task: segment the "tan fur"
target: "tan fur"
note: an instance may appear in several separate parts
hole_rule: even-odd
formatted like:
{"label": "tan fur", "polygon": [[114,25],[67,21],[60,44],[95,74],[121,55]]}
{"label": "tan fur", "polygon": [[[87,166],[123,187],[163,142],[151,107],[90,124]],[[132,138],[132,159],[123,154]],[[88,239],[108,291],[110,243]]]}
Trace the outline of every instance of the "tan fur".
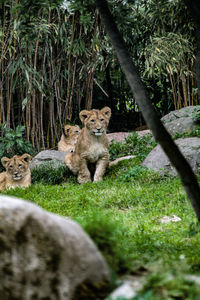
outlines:
{"label": "tan fur", "polygon": [[106,135],[106,131],[111,115],[111,111],[109,107],[105,107],[100,110],[85,110],[81,111],[79,115],[82,122],[84,126],[81,132],[76,145],[74,153],[70,153],[65,156],[65,163],[68,167],[73,173],[78,175],[78,183],[84,183],[92,181],[91,174],[89,167],[89,163],[94,165],[94,176],[93,181],[96,182],[102,180],[104,174],[107,167],[109,163],[108,140]]}
{"label": "tan fur", "polygon": [[74,126],[69,125],[65,125],[64,128],[64,132],[61,137],[61,139],[58,144],[58,150],[64,152],[74,152],[78,137],[80,133],[80,127],[76,125]]}
{"label": "tan fur", "polygon": [[29,168],[29,164],[32,157],[28,154],[24,154],[21,156],[16,155],[11,158],[3,157],[1,160],[2,164],[5,168],[6,170],[7,171],[0,173],[0,190],[11,189],[11,188],[22,187],[20,188],[28,187],[31,183],[31,173]]}
{"label": "tan fur", "polygon": [[118,162],[131,159],[135,158],[135,155],[128,155],[130,156],[126,156],[118,158],[113,161],[109,162],[109,167],[113,166],[114,165],[118,164]]}

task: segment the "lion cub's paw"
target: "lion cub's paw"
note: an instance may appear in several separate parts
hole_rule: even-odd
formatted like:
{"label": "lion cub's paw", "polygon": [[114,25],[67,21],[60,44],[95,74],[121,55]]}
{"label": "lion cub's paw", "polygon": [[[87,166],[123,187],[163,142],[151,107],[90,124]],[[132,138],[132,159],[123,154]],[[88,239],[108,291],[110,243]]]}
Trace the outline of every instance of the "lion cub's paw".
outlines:
{"label": "lion cub's paw", "polygon": [[89,182],[91,182],[91,180],[90,176],[87,176],[79,175],[77,179],[78,181],[78,183],[83,184]]}
{"label": "lion cub's paw", "polygon": [[93,182],[103,181],[101,180],[103,180],[103,176],[94,176],[94,178]]}

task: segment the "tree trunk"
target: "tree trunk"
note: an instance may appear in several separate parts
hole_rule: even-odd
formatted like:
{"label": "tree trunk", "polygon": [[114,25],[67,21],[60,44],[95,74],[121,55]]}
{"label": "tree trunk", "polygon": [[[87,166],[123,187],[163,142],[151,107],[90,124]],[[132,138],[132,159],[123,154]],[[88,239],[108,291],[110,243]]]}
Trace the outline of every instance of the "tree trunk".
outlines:
{"label": "tree trunk", "polygon": [[189,198],[199,221],[200,221],[200,191],[196,177],[187,161],[184,157],[158,117],[157,114],[148,97],[146,89],[141,80],[136,68],[135,68],[128,52],[124,41],[119,32],[112,16],[109,10],[106,0],[96,0],[96,5],[100,13],[101,18],[104,25],[107,33],[115,50],[120,64],[126,76],[128,82],[135,97],[136,101],[139,106],[145,120],[149,128],[152,132],[154,136],[156,141],[159,142],[164,151],[175,168],[180,176],[182,183]]}

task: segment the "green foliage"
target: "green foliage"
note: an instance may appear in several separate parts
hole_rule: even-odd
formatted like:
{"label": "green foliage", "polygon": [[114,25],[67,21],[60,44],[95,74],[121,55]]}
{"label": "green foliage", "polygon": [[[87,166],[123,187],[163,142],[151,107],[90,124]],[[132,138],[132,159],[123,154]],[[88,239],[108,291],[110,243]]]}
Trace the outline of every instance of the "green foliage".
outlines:
{"label": "green foliage", "polygon": [[[148,89],[150,98],[158,111],[162,117],[171,110],[180,108],[184,105],[193,105],[197,104],[195,87],[192,79],[194,56],[194,24],[191,18],[190,13],[186,6],[184,1],[179,0],[173,1],[157,0],[159,1],[152,0],[148,1],[136,1],[136,5],[138,9],[135,15],[135,24],[134,28],[138,28],[135,37],[138,51],[137,51],[140,73]],[[188,21],[188,27],[185,23],[186,18]],[[194,97],[186,97],[191,94]],[[187,86],[185,82],[190,82]]]}
{"label": "green foliage", "polygon": [[192,117],[193,121],[197,124],[200,124],[200,107],[198,106],[196,106],[193,111],[192,113]]}
{"label": "green foliage", "polygon": [[[95,9],[95,1],[70,0],[63,3],[59,0],[43,1],[17,0],[11,1],[2,1],[2,21],[0,25],[1,38],[0,43],[2,62],[2,96],[4,100],[1,104],[1,113],[5,112],[11,124],[17,125],[20,117],[20,121],[31,126],[26,132],[27,137],[39,148],[46,146],[50,148],[55,147],[61,134],[62,123],[69,119],[73,122],[77,121],[79,110],[77,103],[81,103],[83,109],[86,102],[93,107],[100,107],[101,103],[105,103],[105,93],[112,95],[113,115],[125,113],[129,111],[138,112],[138,107],[113,51],[112,47]],[[108,0],[109,4],[119,29],[123,36],[134,62],[138,68],[148,89],[152,102],[161,114],[168,112],[172,106],[171,88],[169,78],[165,76],[163,70],[158,70],[158,66],[169,64],[177,65],[184,56],[187,61],[182,61],[185,66],[192,66],[188,60],[192,49],[191,44],[193,33],[193,25],[187,9],[182,1],[151,0],[147,1],[120,1]],[[152,48],[156,59],[153,69],[145,64],[149,59],[148,47]],[[44,111],[49,117],[50,126],[46,126],[43,116]],[[179,47],[181,55],[173,59],[173,51]],[[161,53],[157,53],[154,46],[158,44],[163,47]],[[150,78],[147,75],[149,69],[158,75]],[[163,50],[169,42],[173,46]],[[191,83],[187,84],[194,90]],[[174,86],[178,86],[176,81]],[[89,76],[85,76],[86,72]]]}
{"label": "green foliage", "polygon": [[59,165],[56,167],[49,163],[46,163],[42,165],[37,167],[36,167],[31,171],[32,183],[39,183],[52,185],[59,184],[66,182],[72,181],[74,177],[67,167],[63,166],[59,166]]}
{"label": "green foliage", "polygon": [[135,155],[141,159],[142,160],[146,157],[151,150],[156,146],[156,142],[152,140],[152,135],[150,134],[144,135],[146,136],[140,137],[138,136],[137,132],[134,132],[126,138],[124,143],[118,142],[114,142],[112,141],[109,147],[110,159],[113,160],[117,158],[118,157],[120,157],[128,155]]}
{"label": "green foliage", "polygon": [[[21,125],[18,125],[15,130],[12,129],[7,127],[4,123],[1,127],[2,137],[0,137],[0,157],[1,159],[4,155],[10,158],[14,156],[15,155],[21,155],[25,153],[27,153],[33,156],[36,152],[29,141],[25,140],[23,136],[24,134],[25,127]],[[2,167],[1,170],[3,169]]]}
{"label": "green foliage", "polygon": [[199,288],[196,286],[194,281],[188,279],[181,274],[177,265],[178,271],[174,270],[174,272],[168,270],[163,274],[156,272],[148,276],[148,277],[142,292],[140,292],[141,299],[145,299],[142,297],[148,293],[149,296],[147,300],[173,299],[186,299],[191,300],[189,299],[198,300],[199,298]]}
{"label": "green foliage", "polygon": [[130,240],[128,244],[126,239],[130,239],[130,234],[127,227],[117,221],[113,219],[110,213],[104,213],[101,211],[97,211],[89,217],[90,221],[86,220],[82,225],[83,227],[97,245],[100,251],[102,251],[108,263],[112,270],[115,270],[115,272],[123,272],[128,269],[130,264],[133,263],[133,257],[131,249],[133,245]]}
{"label": "green foliage", "polygon": [[[159,33],[150,38],[149,42],[141,53],[141,55],[145,57],[145,64],[144,77],[146,76],[150,78],[153,77],[157,79],[157,85],[159,82],[159,89],[163,88],[163,84],[162,80],[165,78],[171,85],[170,91],[173,97],[174,106],[175,110],[188,105],[194,105],[194,101],[190,99],[194,99],[196,93],[193,87],[193,81],[192,76],[193,70],[191,66],[193,66],[195,57],[194,56],[194,43],[191,39],[191,36],[185,36],[180,33],[169,32],[163,33],[163,31],[161,35]],[[162,104],[158,101],[157,106],[158,110]],[[190,81],[190,85],[186,85],[186,81]],[[187,95],[191,94],[191,98]]]}
{"label": "green foliage", "polygon": [[150,39],[150,43],[148,45],[144,50],[146,60],[145,61],[145,73],[149,76],[156,76],[160,77],[161,73],[166,76],[170,74],[176,74],[178,73],[181,77],[183,74],[187,75],[190,73],[189,64],[189,60],[191,64],[194,59],[194,53],[193,55],[194,50],[192,45],[188,38],[176,33],[169,32],[165,35],[159,36],[155,36]]}
{"label": "green foliage", "polygon": [[131,168],[130,168],[128,172],[122,174],[119,178],[119,180],[121,180],[127,182],[132,180],[136,180],[140,177],[142,177],[146,176],[148,172],[149,172],[147,168],[142,166],[137,165],[135,166]]}
{"label": "green foliage", "polygon": [[174,139],[183,138],[189,137],[193,137],[197,136],[195,137],[200,137],[200,127],[198,124],[192,131],[181,133],[183,134],[176,133],[173,137]]}

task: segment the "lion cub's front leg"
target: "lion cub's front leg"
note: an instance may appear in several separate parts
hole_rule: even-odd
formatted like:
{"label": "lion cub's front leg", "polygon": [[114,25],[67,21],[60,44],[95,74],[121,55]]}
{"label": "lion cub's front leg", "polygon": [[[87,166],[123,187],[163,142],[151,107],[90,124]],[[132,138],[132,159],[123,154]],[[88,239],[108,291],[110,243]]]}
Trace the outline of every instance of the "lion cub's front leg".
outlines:
{"label": "lion cub's front leg", "polygon": [[91,182],[91,176],[90,172],[88,168],[87,160],[82,156],[80,160],[80,162],[78,174],[78,178],[77,178],[79,183],[82,184],[87,182]]}
{"label": "lion cub's front leg", "polygon": [[96,166],[96,170],[94,176],[94,182],[100,181],[102,180],[105,173],[107,166],[108,168],[109,162],[109,153],[107,152],[105,152],[104,156],[100,158],[97,162]]}
{"label": "lion cub's front leg", "polygon": [[1,174],[0,172],[0,191],[4,191],[6,188],[6,172],[2,172]]}

